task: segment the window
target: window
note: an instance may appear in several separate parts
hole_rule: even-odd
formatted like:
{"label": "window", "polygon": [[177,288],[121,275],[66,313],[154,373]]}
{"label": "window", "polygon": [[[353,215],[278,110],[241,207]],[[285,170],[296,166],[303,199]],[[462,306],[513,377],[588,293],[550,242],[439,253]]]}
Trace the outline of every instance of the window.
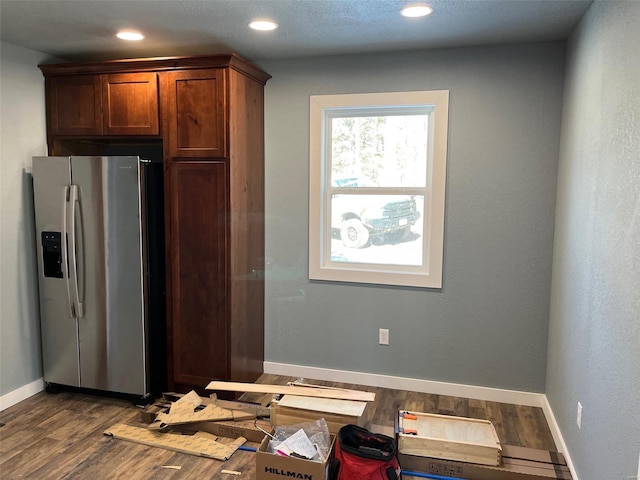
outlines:
{"label": "window", "polygon": [[448,91],[412,92],[310,96],[310,182],[309,279],[438,288],[442,287],[442,269],[448,112]]}

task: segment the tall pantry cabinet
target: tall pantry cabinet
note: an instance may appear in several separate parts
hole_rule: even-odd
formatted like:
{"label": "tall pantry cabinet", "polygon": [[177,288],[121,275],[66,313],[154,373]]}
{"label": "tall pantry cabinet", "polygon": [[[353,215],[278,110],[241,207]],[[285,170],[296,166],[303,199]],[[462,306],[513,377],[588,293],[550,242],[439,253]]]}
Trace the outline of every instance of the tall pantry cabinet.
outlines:
{"label": "tall pantry cabinet", "polygon": [[129,151],[161,144],[164,175],[167,311],[166,326],[168,388],[177,391],[200,390],[213,379],[252,382],[263,372],[264,308],[264,87],[269,75],[235,55],[127,60],[82,64],[41,65],[46,81],[48,145],[50,155],[101,154],[114,146],[128,145]]}

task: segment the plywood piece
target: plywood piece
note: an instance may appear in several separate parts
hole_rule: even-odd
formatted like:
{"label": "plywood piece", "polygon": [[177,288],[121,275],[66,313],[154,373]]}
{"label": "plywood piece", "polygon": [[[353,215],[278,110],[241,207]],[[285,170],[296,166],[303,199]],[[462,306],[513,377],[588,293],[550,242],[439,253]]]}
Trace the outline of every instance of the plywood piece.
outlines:
{"label": "plywood piece", "polygon": [[310,387],[304,386],[260,384],[234,382],[212,381],[207,385],[206,390],[212,390],[242,392],[277,394],[286,394],[311,397],[328,398],[369,402],[375,400],[375,393],[353,390],[326,388],[319,386]]}
{"label": "plywood piece", "polygon": [[330,433],[337,434],[341,427],[348,424],[365,425],[366,419],[364,413],[368,403],[364,402],[346,400],[296,396],[292,395],[285,395],[279,400],[271,403],[271,426],[290,425],[312,421],[324,418],[327,424]]}
{"label": "plywood piece", "polygon": [[[494,428],[490,421],[460,417],[413,412],[401,411],[399,415],[399,423],[398,444],[399,452],[410,455],[438,458],[496,466],[500,464],[502,448]],[[418,434],[407,434],[413,430]]]}
{"label": "plywood piece", "polygon": [[242,445],[246,442],[245,438],[239,437],[229,444],[224,444],[215,440],[215,436],[203,432],[199,432],[194,435],[180,435],[168,433],[158,433],[145,428],[135,427],[123,424],[117,424],[103,432],[104,434],[119,439],[133,442],[153,447],[157,447],[188,454],[225,461]]}
{"label": "plywood piece", "polygon": [[331,413],[348,416],[357,417],[363,415],[367,404],[366,402],[346,400],[321,398],[290,395],[285,395],[277,402],[280,406],[285,407],[309,410]]}

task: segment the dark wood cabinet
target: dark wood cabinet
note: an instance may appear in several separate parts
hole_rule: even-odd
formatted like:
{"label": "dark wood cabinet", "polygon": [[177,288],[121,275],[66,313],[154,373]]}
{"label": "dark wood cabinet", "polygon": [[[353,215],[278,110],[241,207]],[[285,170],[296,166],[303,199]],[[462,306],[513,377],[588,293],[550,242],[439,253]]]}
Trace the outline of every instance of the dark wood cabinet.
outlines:
{"label": "dark wood cabinet", "polygon": [[47,95],[47,122],[50,135],[102,135],[102,112],[100,90],[100,77],[95,75],[80,75],[74,76],[51,77],[47,79],[46,85]]}
{"label": "dark wood cabinet", "polygon": [[157,75],[153,73],[128,73],[124,74],[65,75],[49,77],[47,84],[47,116],[50,135],[57,136],[123,136],[136,135],[153,136],[159,134],[158,89]]}
{"label": "dark wood cabinet", "polygon": [[247,382],[254,381],[263,371],[264,343],[264,156],[263,87],[264,83],[234,69],[216,68],[161,73],[161,110],[168,113],[163,119],[163,130],[167,133],[166,158],[171,194],[169,209],[169,247],[172,314],[169,329],[173,352],[170,383],[180,391],[194,385],[205,386],[213,377]]}
{"label": "dark wood cabinet", "polygon": [[110,74],[101,76],[101,88],[103,111],[103,135],[159,135],[158,104],[158,88],[157,75],[153,73],[132,73],[130,74]]}
{"label": "dark wood cabinet", "polygon": [[194,385],[204,386],[213,378],[229,378],[229,307],[227,303],[229,286],[227,253],[228,249],[228,211],[227,162],[174,162],[168,166],[169,183],[171,194],[169,205],[172,220],[169,226],[171,272],[171,314],[172,322],[170,329],[173,356],[172,363],[173,383],[186,386]]}
{"label": "dark wood cabinet", "polygon": [[141,141],[161,142],[164,166],[167,311],[168,388],[177,391],[197,390],[202,392],[210,380],[255,381],[263,372],[264,346],[264,86],[270,76],[235,55],[128,60],[86,64],[42,65],[46,83],[49,154],[99,154],[115,141],[122,150],[122,142],[132,135],[132,146]]}
{"label": "dark wood cabinet", "polygon": [[163,109],[167,134],[166,148],[170,157],[177,158],[223,158],[227,155],[226,145],[227,131],[225,84],[226,69],[205,69],[167,72],[161,74]]}

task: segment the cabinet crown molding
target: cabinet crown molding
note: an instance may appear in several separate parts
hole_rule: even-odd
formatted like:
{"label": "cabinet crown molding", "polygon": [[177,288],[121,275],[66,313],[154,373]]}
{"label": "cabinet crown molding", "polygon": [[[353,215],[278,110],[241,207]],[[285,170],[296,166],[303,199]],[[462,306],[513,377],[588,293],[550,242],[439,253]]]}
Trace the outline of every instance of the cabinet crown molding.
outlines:
{"label": "cabinet crown molding", "polygon": [[45,77],[84,74],[123,73],[153,71],[153,72],[202,68],[232,68],[264,85],[272,77],[236,54],[192,56],[160,57],[132,59],[123,59],[97,62],[50,64],[38,65]]}

